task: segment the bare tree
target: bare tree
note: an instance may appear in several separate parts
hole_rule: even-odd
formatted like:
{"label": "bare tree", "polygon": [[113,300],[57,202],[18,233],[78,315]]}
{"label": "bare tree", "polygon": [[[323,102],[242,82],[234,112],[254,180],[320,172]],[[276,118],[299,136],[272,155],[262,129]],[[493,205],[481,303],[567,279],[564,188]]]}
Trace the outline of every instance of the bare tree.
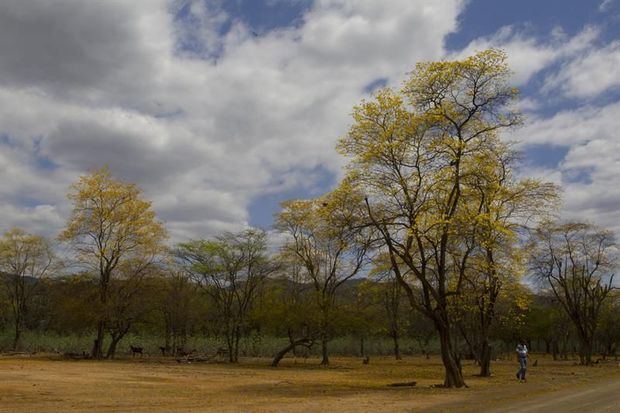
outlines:
{"label": "bare tree", "polygon": [[302,266],[306,281],[312,285],[314,297],[320,313],[319,330],[322,354],[321,365],[329,365],[328,346],[337,290],[346,282],[358,274],[366,262],[366,254],[371,245],[371,234],[369,230],[360,226],[360,219],[363,215],[363,200],[345,184],[333,192],[314,200],[284,202],[283,210],[278,217],[277,227],[289,237],[282,250],[284,256]]}
{"label": "bare tree", "polygon": [[13,350],[19,348],[24,319],[28,307],[41,279],[48,275],[52,269],[54,261],[54,255],[49,242],[44,237],[28,234],[21,229],[15,228],[5,233],[0,240],[0,270],[4,286],[9,300],[14,325]]}
{"label": "bare tree", "polygon": [[237,233],[226,233],[213,240],[197,240],[180,244],[175,252],[191,279],[198,283],[213,301],[217,310],[219,318],[223,324],[223,329],[227,343],[229,360],[232,364],[238,361],[240,339],[248,325],[248,319],[260,289],[267,277],[275,271],[277,267],[267,255],[267,240],[265,231],[254,229],[250,229]]}
{"label": "bare tree", "polygon": [[614,288],[613,281],[618,255],[618,248],[612,232],[601,229],[593,225],[579,222],[569,222],[565,223],[545,223],[534,232],[532,240],[534,244],[531,261],[532,268],[536,276],[550,288],[575,326],[580,344],[579,354],[581,365],[592,365],[593,344],[602,306]]}

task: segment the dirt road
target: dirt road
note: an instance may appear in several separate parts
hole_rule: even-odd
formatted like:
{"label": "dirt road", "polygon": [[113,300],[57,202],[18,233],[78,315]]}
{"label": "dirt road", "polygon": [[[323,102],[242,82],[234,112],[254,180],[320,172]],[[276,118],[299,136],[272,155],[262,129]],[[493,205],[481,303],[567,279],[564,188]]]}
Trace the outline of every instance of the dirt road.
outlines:
{"label": "dirt road", "polygon": [[620,412],[620,380],[614,380],[614,381],[598,384],[594,387],[590,387],[582,389],[569,389],[554,393],[542,396],[538,396],[525,401],[502,406],[489,411],[489,413],[511,412],[512,413],[553,413],[557,412],[568,413],[613,413]]}

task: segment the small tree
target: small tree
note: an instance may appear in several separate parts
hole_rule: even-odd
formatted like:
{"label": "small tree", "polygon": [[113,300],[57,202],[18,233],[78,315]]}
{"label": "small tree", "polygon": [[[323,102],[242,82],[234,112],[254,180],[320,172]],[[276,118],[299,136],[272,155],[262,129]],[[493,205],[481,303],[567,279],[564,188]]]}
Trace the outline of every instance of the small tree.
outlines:
{"label": "small tree", "polygon": [[190,279],[179,268],[171,267],[162,275],[151,280],[151,286],[154,290],[154,307],[163,327],[164,339],[164,351],[170,354],[177,354],[178,350],[184,348],[190,329],[198,317],[198,307],[199,295],[197,289],[197,284]]}
{"label": "small tree", "polygon": [[29,305],[41,279],[50,274],[54,260],[54,255],[49,242],[43,237],[29,234],[18,228],[14,228],[5,233],[0,240],[0,270],[4,289],[7,295],[14,325],[14,333],[12,346],[14,351],[19,348],[24,319]]}
{"label": "small tree", "polygon": [[155,263],[163,249],[163,244],[166,234],[163,224],[157,220],[150,202],[143,199],[141,191],[137,186],[113,178],[107,167],[81,177],[79,181],[72,186],[68,197],[73,203],[73,210],[66,227],[59,238],[69,243],[77,254],[77,262],[84,265],[98,277],[99,297],[97,308],[99,313],[96,338],[92,350],[92,358],[103,359],[103,341],[110,317],[110,307],[111,281],[120,274],[119,267],[124,266],[130,273],[125,272],[123,276],[129,278],[142,273]]}
{"label": "small tree", "polygon": [[320,312],[319,332],[321,344],[322,356],[321,365],[327,366],[329,362],[328,343],[331,339],[330,334],[337,290],[347,281],[357,275],[366,262],[366,254],[371,244],[371,233],[360,225],[363,214],[362,198],[345,183],[333,192],[314,200],[301,200],[285,202],[277,220],[277,227],[289,238],[282,249],[282,254],[290,260],[297,263],[302,267],[305,281],[311,283],[316,304]]}
{"label": "small tree", "polygon": [[408,316],[406,306],[406,296],[403,288],[398,280],[395,276],[388,256],[384,254],[379,254],[375,259],[375,266],[372,272],[378,281],[375,287],[375,292],[378,297],[378,301],[383,311],[386,323],[386,329],[389,337],[393,339],[393,352],[397,361],[401,359],[400,339],[403,334]]}
{"label": "small tree", "polygon": [[617,351],[618,351],[617,347],[620,342],[620,295],[614,294],[604,305],[601,311],[600,322],[597,335],[597,339],[600,343],[603,360],[610,356],[614,356],[617,360],[618,356]]}
{"label": "small tree", "polygon": [[296,355],[299,347],[303,347],[305,356],[316,342],[319,335],[319,312],[316,307],[316,302],[310,292],[314,289],[305,280],[303,266],[292,260],[287,260],[285,256],[280,256],[276,258],[280,264],[278,273],[267,285],[261,301],[261,308],[257,315],[261,326],[266,329],[267,333],[277,337],[287,337],[287,343],[275,353],[271,365],[276,368],[282,359],[291,351]]}
{"label": "small tree", "polygon": [[531,262],[535,275],[549,287],[574,324],[580,344],[579,355],[581,365],[592,365],[593,343],[597,329],[601,308],[614,288],[613,281],[617,260],[618,249],[612,233],[589,224],[574,222],[565,223],[545,223],[538,228],[533,235],[534,247]]}
{"label": "small tree", "polygon": [[213,240],[197,240],[180,244],[176,251],[176,255],[192,280],[198,283],[206,294],[213,300],[225,335],[231,363],[238,362],[239,342],[249,323],[249,318],[260,289],[268,276],[276,270],[276,266],[267,255],[267,240],[264,230],[250,229],[238,233],[226,233],[217,237]]}
{"label": "small tree", "polygon": [[127,261],[118,267],[118,276],[110,285],[106,329],[110,337],[110,342],[105,357],[114,358],[119,344],[136,323],[144,321],[147,314],[152,310],[154,293],[151,289],[151,285],[146,281],[160,272],[156,265],[146,265],[140,260],[133,262]]}

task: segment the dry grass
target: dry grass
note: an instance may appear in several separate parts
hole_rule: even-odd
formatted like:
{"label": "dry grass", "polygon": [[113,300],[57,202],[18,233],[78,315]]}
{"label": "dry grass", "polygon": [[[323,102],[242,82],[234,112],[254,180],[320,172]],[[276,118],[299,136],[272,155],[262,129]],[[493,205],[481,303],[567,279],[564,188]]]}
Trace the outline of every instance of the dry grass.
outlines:
{"label": "dry grass", "polygon": [[[287,358],[279,369],[270,368],[266,359],[245,359],[240,365],[217,364],[178,364],[174,360],[153,358],[104,362],[82,361],[63,361],[42,357],[0,358],[0,411],[35,411],[40,412],[63,411],[215,411],[219,412],[242,411],[260,412],[335,411],[349,412],[384,411],[394,412],[405,411],[479,411],[523,398],[570,387],[581,387],[620,378],[618,362],[588,368],[576,366],[571,362],[556,362],[539,357],[539,367],[531,368],[528,383],[520,385],[514,376],[517,368],[516,361],[499,361],[494,364],[494,377],[478,378],[473,364],[464,365],[464,370],[469,388],[454,390],[431,388],[442,381],[442,367],[438,359],[407,358],[397,361],[387,358],[373,358],[368,366],[355,358],[334,358],[330,368],[320,368],[316,359],[297,363]],[[416,388],[393,388],[388,384],[416,380]]]}

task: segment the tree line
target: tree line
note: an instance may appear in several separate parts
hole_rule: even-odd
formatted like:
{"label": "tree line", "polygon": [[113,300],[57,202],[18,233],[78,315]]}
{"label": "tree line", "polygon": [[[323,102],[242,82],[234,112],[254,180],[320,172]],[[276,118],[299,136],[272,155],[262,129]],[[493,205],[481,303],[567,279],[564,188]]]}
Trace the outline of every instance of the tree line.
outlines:
{"label": "tree line", "polygon": [[251,331],[261,331],[287,339],[272,364],[299,347],[320,346],[321,364],[329,365],[329,342],[345,332],[360,337],[361,354],[365,337],[382,332],[393,340],[395,357],[400,357],[399,341],[406,330],[436,340],[444,367],[446,388],[464,386],[460,360],[466,354],[479,364],[481,376],[489,376],[497,342],[510,343],[519,337],[545,343],[545,349],[556,356],[576,350],[583,365],[592,364],[595,350],[607,356],[616,352],[618,301],[613,281],[618,249],[612,233],[589,223],[556,220],[560,197],[557,186],[541,180],[521,177],[518,150],[501,136],[502,131],[520,126],[523,120],[517,108],[518,91],[509,85],[510,73],[504,52],[491,49],[457,61],[418,63],[400,90],[384,88],[353,109],[353,123],[336,148],[348,161],[345,176],[334,190],[314,199],[285,201],[273,227],[282,241],[274,249],[267,232],[253,228],[169,246],[165,228],[138,187],[114,177],[107,167],[83,176],[68,192],[74,209],[58,239],[72,252],[63,264],[56,258],[50,241],[17,229],[8,231],[0,242],[0,267],[3,279],[3,313],[14,329],[13,348],[19,348],[22,329],[44,321],[44,328],[91,328],[95,333],[90,353],[93,358],[113,357],[121,340],[133,329],[158,324],[168,350],[180,348],[193,327],[200,325],[225,338],[229,361],[238,362],[240,340]]}

